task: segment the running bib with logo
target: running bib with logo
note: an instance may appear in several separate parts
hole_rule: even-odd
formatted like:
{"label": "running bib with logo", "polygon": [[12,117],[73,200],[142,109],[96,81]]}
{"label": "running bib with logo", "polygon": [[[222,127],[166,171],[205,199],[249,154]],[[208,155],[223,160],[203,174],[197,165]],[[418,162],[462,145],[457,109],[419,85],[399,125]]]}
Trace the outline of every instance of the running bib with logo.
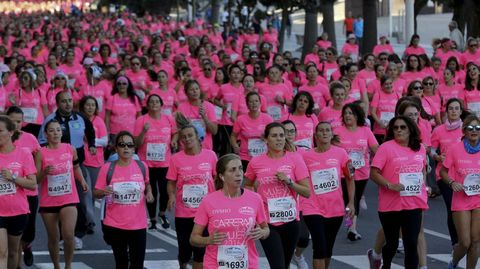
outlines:
{"label": "running bib with logo", "polygon": [[296,208],[296,203],[293,197],[282,197],[278,198],[272,198],[268,199],[268,210],[270,218],[270,223],[289,222],[295,220],[297,211]]}
{"label": "running bib with logo", "polygon": [[475,113],[478,117],[480,114],[480,102],[474,102],[472,103],[468,103],[468,109]]}
{"label": "running bib with logo", "polygon": [[232,113],[232,103],[227,103],[226,112],[228,117],[231,117]]}
{"label": "running bib with logo", "polygon": [[325,169],[314,171],[311,173],[312,183],[315,194],[322,194],[332,192],[338,189],[339,185],[338,175],[337,170],[336,168],[328,168],[330,169]]}
{"label": "running bib with logo", "polygon": [[23,112],[23,118],[24,122],[29,123],[35,123],[37,119],[38,114],[38,110],[35,108],[21,108]]}
{"label": "running bib with logo", "polygon": [[331,77],[331,75],[338,69],[328,69],[326,70],[327,80],[330,81]]}
{"label": "running bib with logo", "polygon": [[294,142],[295,145],[301,147],[308,149],[311,149],[312,145],[312,138],[306,138],[302,139],[295,141]]}
{"label": "running bib with logo", "polygon": [[400,192],[400,196],[417,196],[421,194],[421,190],[423,179],[423,173],[419,172],[419,173],[399,173],[400,183],[404,186],[404,190]]}
{"label": "running bib with logo", "polygon": [[207,185],[203,184],[197,184],[193,185],[184,185],[183,187],[182,200],[185,206],[189,208],[198,208],[200,203],[206,195],[208,191]]}
{"label": "running bib with logo", "polygon": [[267,151],[267,147],[263,140],[261,139],[249,139],[248,142],[248,150],[249,156],[253,157],[258,156],[266,152]]}
{"label": "running bib with logo", "polygon": [[5,179],[0,175],[0,196],[5,195],[15,194],[16,192],[16,186],[14,182],[9,181]]}
{"label": "running bib with logo", "polygon": [[388,124],[393,117],[394,119],[395,113],[393,112],[381,112],[380,116],[380,120],[383,124],[388,125]]}
{"label": "running bib with logo", "polygon": [[464,189],[465,193],[469,196],[477,195],[480,194],[480,174],[476,173],[478,174],[469,174],[465,177],[464,182]]}
{"label": "running bib with logo", "polygon": [[49,175],[47,176],[48,186],[48,195],[51,196],[60,196],[70,194],[72,193],[71,175],[70,172],[67,173],[55,175]]}
{"label": "running bib with logo", "polygon": [[352,162],[352,164],[355,169],[359,169],[365,166],[365,160],[363,152],[357,151],[353,151],[349,153],[349,157]]}
{"label": "running bib with logo", "polygon": [[248,269],[248,249],[246,245],[222,245],[218,246],[217,259],[218,269]]}
{"label": "running bib with logo", "polygon": [[165,108],[161,110],[163,114],[167,115],[171,115],[172,113],[172,109],[170,108]]}
{"label": "running bib with logo", "polygon": [[149,161],[165,161],[166,152],[166,148],[167,148],[165,143],[147,143],[147,147],[146,160]]}
{"label": "running bib with logo", "polygon": [[272,117],[273,120],[280,120],[281,116],[281,107],[275,106],[269,106],[268,108],[267,106],[267,111],[268,115]]}
{"label": "running bib with logo", "polygon": [[361,94],[360,96],[360,92],[354,92],[349,95],[352,99],[356,100],[360,100]]}
{"label": "running bib with logo", "polygon": [[98,106],[98,111],[103,111],[103,99],[102,97],[99,97],[95,98],[97,102]]}
{"label": "running bib with logo", "polygon": [[113,184],[113,189],[114,193],[113,198],[113,202],[117,204],[130,205],[138,204],[140,202],[141,196],[142,187],[140,182],[117,182]]}
{"label": "running bib with logo", "polygon": [[215,116],[217,120],[221,120],[223,112],[223,111],[222,107],[218,106],[215,106]]}

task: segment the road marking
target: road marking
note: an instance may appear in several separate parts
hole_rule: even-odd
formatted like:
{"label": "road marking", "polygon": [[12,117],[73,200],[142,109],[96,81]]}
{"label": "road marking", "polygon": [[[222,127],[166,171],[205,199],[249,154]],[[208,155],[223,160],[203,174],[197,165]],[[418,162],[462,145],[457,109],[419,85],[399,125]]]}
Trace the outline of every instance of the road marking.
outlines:
{"label": "road marking", "polygon": [[[153,236],[165,242],[170,244],[175,247],[178,247],[178,243],[177,240],[165,234],[161,231],[156,231],[148,230],[148,234]],[[178,267],[178,264],[177,265]]]}
{"label": "road marking", "polygon": [[[105,254],[111,254],[114,252],[110,249],[111,250],[104,249],[106,250],[75,250],[74,254],[77,255],[86,255]],[[169,252],[165,249],[159,248],[155,249],[146,249],[146,253],[164,253]],[[49,252],[47,251],[35,251],[32,253],[36,256],[42,256],[49,255]],[[61,252],[59,253],[63,255],[63,251],[59,251]]]}
{"label": "road marking", "polygon": [[449,235],[448,235],[441,233],[428,229],[424,228],[424,233],[427,234],[438,237],[444,239],[451,241],[449,240],[451,240]]}
{"label": "road marking", "polygon": [[[86,263],[81,262],[73,262],[72,264],[72,268],[79,269],[93,269],[85,264]],[[54,267],[52,263],[39,263],[34,265],[40,269],[54,269]],[[64,263],[60,263],[60,267],[62,268],[66,267]]]}
{"label": "road marking", "polygon": [[[448,264],[452,258],[452,255],[450,254],[428,254],[427,256],[434,259],[444,262]],[[459,263],[457,267],[458,268],[465,268],[466,266],[466,258],[463,258]],[[480,269],[480,265],[478,265],[477,264],[476,269]]]}
{"label": "road marking", "polygon": [[[347,264],[355,268],[361,269],[370,268],[368,258],[366,254],[364,255],[356,255],[336,256],[331,257],[336,261]],[[396,264],[392,263],[391,269],[401,269],[405,267]]]}
{"label": "road marking", "polygon": [[[144,262],[144,267],[148,269],[156,269],[160,268],[165,269],[178,269],[179,267],[178,261],[176,260],[148,260]],[[187,265],[187,269],[191,269],[192,268],[191,265]]]}

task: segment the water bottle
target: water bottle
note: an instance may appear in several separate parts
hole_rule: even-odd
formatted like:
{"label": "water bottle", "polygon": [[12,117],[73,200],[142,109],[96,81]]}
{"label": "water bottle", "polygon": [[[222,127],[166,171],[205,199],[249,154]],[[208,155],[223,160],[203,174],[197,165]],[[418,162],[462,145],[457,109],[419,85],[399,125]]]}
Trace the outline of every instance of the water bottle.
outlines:
{"label": "water bottle", "polygon": [[345,213],[345,218],[344,223],[346,228],[348,229],[352,226],[353,222],[350,216],[349,217],[350,208],[346,207],[345,209],[346,215]]}
{"label": "water bottle", "polygon": [[[109,194],[108,193],[105,197],[105,202],[108,206],[109,205],[113,203],[113,193]],[[106,190],[113,191],[113,189],[112,185],[108,185],[106,188]]]}

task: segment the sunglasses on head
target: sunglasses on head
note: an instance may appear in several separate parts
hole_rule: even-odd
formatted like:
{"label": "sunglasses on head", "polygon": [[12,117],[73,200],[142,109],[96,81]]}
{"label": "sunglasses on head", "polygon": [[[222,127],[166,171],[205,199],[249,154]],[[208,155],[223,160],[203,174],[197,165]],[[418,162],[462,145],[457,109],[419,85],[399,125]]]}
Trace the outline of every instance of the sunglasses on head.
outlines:
{"label": "sunglasses on head", "polygon": [[475,130],[476,131],[480,131],[480,125],[472,126],[474,125],[469,125],[465,127],[465,130],[470,132]]}
{"label": "sunglasses on head", "polygon": [[122,148],[130,148],[130,149],[135,147],[135,144],[131,143],[129,143],[119,142],[117,145],[117,147]]}

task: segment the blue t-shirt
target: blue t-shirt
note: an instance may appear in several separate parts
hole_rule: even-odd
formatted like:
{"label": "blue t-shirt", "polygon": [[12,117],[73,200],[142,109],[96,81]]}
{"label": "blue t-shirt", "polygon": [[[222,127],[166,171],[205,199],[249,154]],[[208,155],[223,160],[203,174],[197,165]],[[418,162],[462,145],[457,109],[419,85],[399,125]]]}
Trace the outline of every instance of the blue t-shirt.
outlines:
{"label": "blue t-shirt", "polygon": [[363,36],[364,21],[362,20],[355,20],[354,23],[353,28],[355,36],[359,38],[362,38]]}

